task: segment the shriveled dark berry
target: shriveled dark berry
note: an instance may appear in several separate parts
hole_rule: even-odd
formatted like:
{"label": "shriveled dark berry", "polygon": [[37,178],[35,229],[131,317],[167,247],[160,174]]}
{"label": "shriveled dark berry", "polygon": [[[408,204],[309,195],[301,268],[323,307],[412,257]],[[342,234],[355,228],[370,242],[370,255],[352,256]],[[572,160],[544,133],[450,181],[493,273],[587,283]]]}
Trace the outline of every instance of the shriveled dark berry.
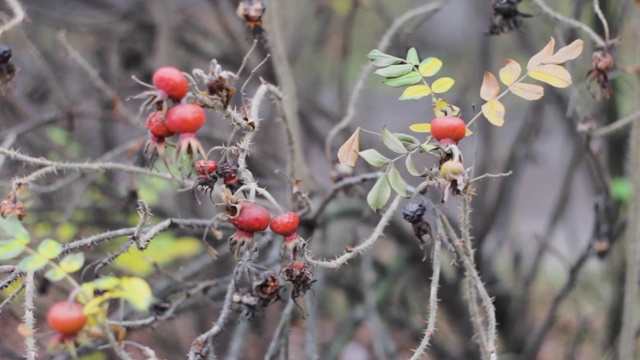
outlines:
{"label": "shriveled dark berry", "polygon": [[403,218],[407,221],[412,224],[416,222],[421,221],[426,211],[426,206],[422,203],[409,203],[404,206],[402,212]]}
{"label": "shriveled dark berry", "polygon": [[0,64],[4,64],[8,62],[11,59],[12,55],[12,50],[10,47],[6,46],[0,46]]}

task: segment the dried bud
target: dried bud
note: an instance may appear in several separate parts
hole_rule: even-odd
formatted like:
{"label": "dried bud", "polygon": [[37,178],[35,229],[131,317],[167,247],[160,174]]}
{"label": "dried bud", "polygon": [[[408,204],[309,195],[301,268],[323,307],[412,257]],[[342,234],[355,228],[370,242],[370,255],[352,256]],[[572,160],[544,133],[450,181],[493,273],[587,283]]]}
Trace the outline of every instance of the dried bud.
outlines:
{"label": "dried bud", "polygon": [[592,67],[597,69],[601,71],[608,71],[613,67],[614,63],[614,59],[610,53],[601,50],[593,53],[592,56]]}

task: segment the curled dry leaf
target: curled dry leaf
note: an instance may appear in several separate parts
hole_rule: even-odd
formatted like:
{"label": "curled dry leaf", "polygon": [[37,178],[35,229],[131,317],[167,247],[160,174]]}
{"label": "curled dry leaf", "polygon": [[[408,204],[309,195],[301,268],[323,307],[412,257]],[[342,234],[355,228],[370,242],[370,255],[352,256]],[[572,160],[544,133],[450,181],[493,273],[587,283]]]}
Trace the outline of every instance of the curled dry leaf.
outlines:
{"label": "curled dry leaf", "polygon": [[500,79],[504,84],[508,86],[514,83],[520,76],[522,70],[520,64],[515,61],[511,59],[508,59],[505,66],[499,71],[499,75]]}
{"label": "curled dry leaf", "polygon": [[361,129],[359,126],[352,135],[339,149],[337,154],[339,162],[344,165],[354,166],[358,158],[360,133]]}
{"label": "curled dry leaf", "polygon": [[498,96],[500,89],[499,83],[494,75],[490,72],[485,71],[484,74],[483,80],[480,91],[480,97],[484,100],[489,101],[494,99]]}
{"label": "curled dry leaf", "polygon": [[529,61],[527,65],[527,70],[530,70],[540,65],[548,62],[548,61],[553,55],[555,43],[555,39],[551,36],[549,43],[539,52],[532,57]]}
{"label": "curled dry leaf", "polygon": [[551,64],[561,64],[567,61],[572,60],[576,58],[583,52],[584,46],[584,41],[579,39],[566,46],[560,49],[544,63]]}

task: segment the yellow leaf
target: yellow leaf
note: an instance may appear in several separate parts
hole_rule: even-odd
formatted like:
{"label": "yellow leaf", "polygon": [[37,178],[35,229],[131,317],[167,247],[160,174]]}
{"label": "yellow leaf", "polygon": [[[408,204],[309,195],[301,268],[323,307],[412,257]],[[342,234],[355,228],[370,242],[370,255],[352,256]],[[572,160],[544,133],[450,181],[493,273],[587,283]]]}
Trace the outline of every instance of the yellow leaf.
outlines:
{"label": "yellow leaf", "polygon": [[521,68],[520,64],[515,61],[511,59],[508,59],[505,66],[499,71],[499,75],[500,79],[504,84],[508,86],[512,84],[520,77],[521,73]]}
{"label": "yellow leaf", "polygon": [[447,91],[453,86],[455,82],[452,78],[448,77],[444,77],[438,79],[434,81],[431,87],[433,92],[436,93],[443,93]]}
{"label": "yellow leaf", "polygon": [[424,85],[414,85],[406,88],[399,99],[401,100],[414,99],[419,99],[428,95],[431,94],[431,90],[428,86]]}
{"label": "yellow leaf", "polygon": [[467,127],[466,129],[465,136],[469,136],[473,134],[473,132]]}
{"label": "yellow leaf", "polygon": [[135,277],[122,277],[120,285],[123,291],[123,296],[137,311],[146,311],[151,304],[153,297],[151,289],[147,282],[144,279]]}
{"label": "yellow leaf", "polygon": [[490,72],[484,72],[483,80],[480,91],[480,97],[484,100],[489,101],[494,99],[498,96],[500,89],[499,83],[494,75]]}
{"label": "yellow leaf", "polygon": [[430,123],[416,123],[418,124],[413,124],[409,127],[411,131],[418,132],[429,133],[430,131],[430,127],[431,127]]}
{"label": "yellow leaf", "polygon": [[490,100],[482,106],[482,111],[485,117],[494,125],[501,127],[504,123],[505,110],[504,106],[500,101],[496,100]]}
{"label": "yellow leaf", "polygon": [[579,39],[566,46],[560,49],[544,63],[555,64],[561,64],[567,61],[572,60],[579,56],[582,52],[584,48],[584,41]]}
{"label": "yellow leaf", "polygon": [[551,36],[549,43],[539,52],[532,57],[529,61],[527,65],[527,70],[530,70],[542,64],[547,63],[548,59],[552,57],[554,50],[555,43],[555,39]]}
{"label": "yellow leaf", "polygon": [[532,84],[522,83],[517,83],[512,85],[508,88],[512,93],[520,97],[531,101],[540,99],[544,94],[544,88],[541,86]]}
{"label": "yellow leaf", "polygon": [[339,162],[344,165],[354,166],[358,158],[359,147],[360,133],[360,128],[359,126],[352,135],[339,149],[337,154]]}
{"label": "yellow leaf", "polygon": [[534,79],[544,82],[558,88],[563,88],[567,87],[572,84],[571,74],[563,67],[559,65],[548,64],[546,65],[540,65],[528,71],[528,75]]}
{"label": "yellow leaf", "polygon": [[443,64],[441,60],[437,58],[433,57],[428,57],[430,58],[425,59],[420,63],[419,67],[419,71],[422,76],[427,77],[435,75],[438,71],[442,68]]}

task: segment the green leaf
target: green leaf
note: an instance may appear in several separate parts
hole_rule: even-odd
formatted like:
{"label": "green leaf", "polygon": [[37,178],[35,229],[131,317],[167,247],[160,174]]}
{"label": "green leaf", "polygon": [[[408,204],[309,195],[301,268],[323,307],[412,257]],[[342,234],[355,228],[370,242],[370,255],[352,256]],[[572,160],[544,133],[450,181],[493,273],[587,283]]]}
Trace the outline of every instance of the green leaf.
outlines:
{"label": "green leaf", "polygon": [[407,169],[408,172],[412,175],[418,177],[424,176],[424,172],[422,173],[417,169],[410,154],[408,154],[405,160],[405,165]]}
{"label": "green leaf", "polygon": [[391,160],[378,152],[377,150],[373,149],[368,149],[363,151],[359,152],[359,154],[366,162],[375,167],[381,167],[390,164]]}
{"label": "green leaf", "polygon": [[49,261],[46,257],[38,254],[34,254],[27,257],[23,259],[19,262],[18,267],[22,270],[26,272],[31,271],[37,271],[41,269],[47,265]]}
{"label": "green leaf", "polygon": [[382,130],[382,139],[385,146],[394,152],[401,154],[407,153],[407,150],[403,144],[401,140],[388,130],[385,125]]}
{"label": "green leaf", "polygon": [[404,61],[403,59],[386,54],[376,49],[374,49],[367,55],[368,59],[372,61],[376,67],[384,67],[400,63]]}
{"label": "green leaf", "polygon": [[0,217],[0,236],[6,238],[14,238],[18,236],[18,235],[22,235],[24,239],[31,240],[28,232],[20,221],[17,216],[11,215],[6,218]]}
{"label": "green leaf", "polygon": [[383,68],[376,70],[375,74],[385,77],[398,77],[409,73],[413,70],[413,66],[410,64],[402,64],[400,65],[393,65]]}
{"label": "green leaf", "polygon": [[38,254],[48,259],[52,259],[57,257],[62,251],[62,245],[56,241],[51,239],[46,239],[40,243],[37,250]]}
{"label": "green leaf", "polygon": [[438,147],[427,143],[422,143],[424,144],[421,144],[422,151],[427,153],[437,148]]}
{"label": "green leaf", "polygon": [[383,83],[389,86],[394,87],[401,87],[410,85],[414,85],[420,82],[422,78],[420,74],[414,71],[402,76],[394,78],[387,78]]}
{"label": "green leaf", "polygon": [[409,49],[407,53],[406,60],[409,63],[413,65],[418,65],[420,62],[417,51],[416,49],[412,47],[412,48]]}
{"label": "green leaf", "polygon": [[633,185],[627,178],[623,177],[617,177],[611,180],[610,188],[611,196],[615,199],[623,202],[627,202],[631,198],[633,191]]}
{"label": "green leaf", "polygon": [[439,72],[443,65],[443,63],[440,59],[433,57],[429,57],[421,62],[419,66],[419,71],[421,75],[425,77],[429,77],[434,75]]}
{"label": "green leaf", "polygon": [[410,151],[417,148],[420,144],[420,141],[415,137],[411,135],[402,133],[393,133],[393,135],[399,139],[407,150]]}
{"label": "green leaf", "polygon": [[400,195],[400,196],[407,197],[407,189],[406,184],[401,175],[393,163],[389,166],[388,173],[388,179],[390,184],[394,191]]}
{"label": "green leaf", "polygon": [[122,277],[120,281],[120,286],[124,293],[125,298],[137,311],[146,311],[152,303],[152,292],[150,287],[144,279],[135,277]]}
{"label": "green leaf", "polygon": [[43,275],[52,282],[56,282],[61,280],[64,279],[67,273],[61,269],[59,268],[51,268]]}
{"label": "green leaf", "polygon": [[0,241],[0,260],[6,260],[14,258],[21,254],[25,250],[26,244],[19,238],[13,239],[15,240],[10,240]]}
{"label": "green leaf", "polygon": [[449,90],[453,86],[455,82],[452,78],[448,77],[438,78],[432,85],[431,88],[434,93],[443,93]]}
{"label": "green leaf", "polygon": [[376,211],[384,206],[388,201],[391,194],[391,188],[389,183],[387,174],[385,174],[378,179],[370,191],[367,196],[367,202],[372,209]]}
{"label": "green leaf", "polygon": [[84,262],[84,253],[80,252],[81,253],[74,253],[66,256],[60,261],[59,265],[64,271],[68,273],[72,273],[79,270],[83,266]]}
{"label": "green leaf", "polygon": [[416,99],[420,99],[431,94],[431,90],[428,86],[423,84],[418,84],[420,85],[415,85],[407,87],[403,92],[399,99],[402,100]]}
{"label": "green leaf", "polygon": [[120,279],[116,277],[112,276],[107,276],[97,279],[92,282],[94,288],[99,290],[103,290],[107,291],[112,290],[120,284]]}

